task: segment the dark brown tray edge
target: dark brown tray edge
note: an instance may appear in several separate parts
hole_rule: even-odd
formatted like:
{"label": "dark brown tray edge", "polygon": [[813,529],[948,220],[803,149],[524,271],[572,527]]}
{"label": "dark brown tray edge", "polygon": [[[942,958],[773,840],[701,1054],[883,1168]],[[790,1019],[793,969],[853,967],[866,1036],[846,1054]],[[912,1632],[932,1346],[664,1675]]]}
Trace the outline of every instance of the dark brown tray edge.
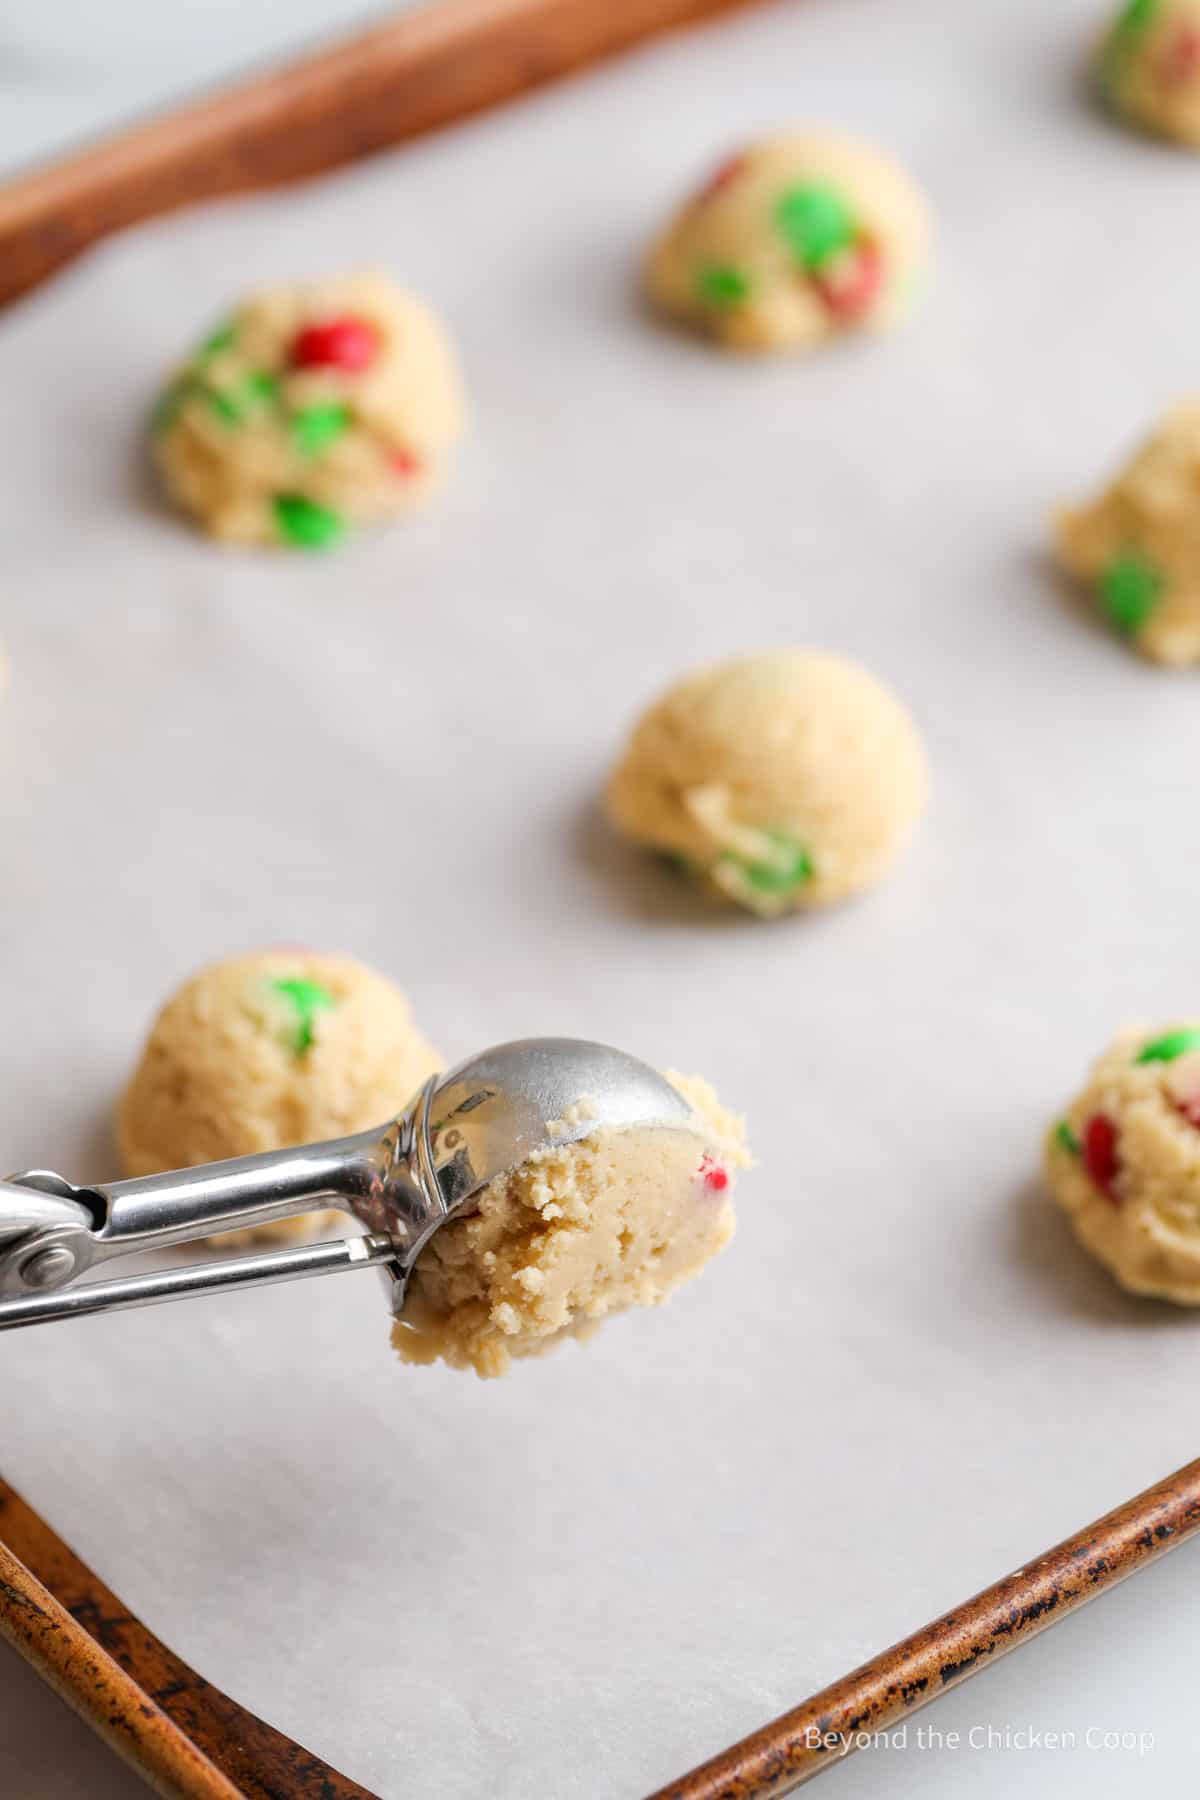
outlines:
{"label": "dark brown tray edge", "polygon": [[332,47],[135,126],[0,187],[0,304],[28,291],[100,239],[124,227],[187,204],[311,176],[481,111],[636,45],[646,38],[753,2],[749,0],[441,0]]}
{"label": "dark brown tray edge", "polygon": [[104,1740],[162,1793],[194,1800],[379,1800],[375,1796],[239,1705],[188,1666],[136,1618],[12,1488],[0,1480],[0,1632]]}
{"label": "dark brown tray edge", "polygon": [[6,1545],[0,1543],[0,1637],[13,1645],[50,1687],[126,1762],[157,1792],[170,1797],[185,1796],[206,1800],[237,1800],[238,1791],[70,1616]]}
{"label": "dark brown tray edge", "polygon": [[776,1800],[828,1768],[839,1766],[865,1735],[886,1730],[1200,1531],[1200,1463],[1198,1459],[1177,1471],[690,1772],[650,1795],[647,1800]]}

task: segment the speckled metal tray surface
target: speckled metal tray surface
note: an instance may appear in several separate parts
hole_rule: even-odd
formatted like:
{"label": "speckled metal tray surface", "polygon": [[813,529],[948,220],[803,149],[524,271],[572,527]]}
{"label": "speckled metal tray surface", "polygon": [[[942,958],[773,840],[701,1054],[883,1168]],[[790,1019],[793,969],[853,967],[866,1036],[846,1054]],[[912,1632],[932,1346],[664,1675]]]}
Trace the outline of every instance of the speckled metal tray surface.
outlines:
{"label": "speckled metal tray surface", "polygon": [[[1091,1056],[1121,1023],[1176,1015],[1193,958],[1199,720],[1193,682],[1142,666],[1075,607],[1045,566],[1047,510],[1090,489],[1190,378],[1194,349],[1193,165],[1095,116],[1075,77],[1097,9],[940,0],[817,0],[748,13],[311,185],[158,221],[109,243],[0,318],[2,602],[9,683],[0,708],[1,957],[8,1050],[0,1096],[3,1163],[99,1179],[115,1173],[109,1109],[156,1004],[197,963],[247,946],[294,941],[348,950],[394,975],[449,1058],[513,1035],[575,1032],[705,1075],[746,1114],[760,1166],[743,1184],[736,1244],[666,1309],[626,1319],[497,1385],[394,1364],[369,1275],[6,1335],[0,1352],[4,1474],[163,1644],[258,1719],[373,1794],[577,1800],[655,1790],[1194,1455],[1190,1316],[1125,1297],[1077,1251],[1038,1186],[1040,1135]],[[391,267],[443,312],[462,349],[473,409],[471,436],[436,508],[322,560],[220,553],[162,512],[145,479],[138,427],[162,370],[244,288],[368,260]],[[930,745],[934,797],[911,854],[875,895],[829,916],[770,926],[719,915],[611,840],[596,816],[596,791],[635,711],[687,665],[781,640],[825,645],[861,659],[905,696]],[[767,124],[826,119],[892,146],[931,195],[940,241],[925,297],[905,331],[802,363],[732,362],[650,325],[632,298],[631,269],[650,230],[713,155]],[[902,1782],[921,1794],[1111,1793],[1184,1779],[1196,1748],[1189,1682],[1195,1554],[1185,1551],[924,1714],[961,1743],[883,1747],[842,1770],[857,1797]],[[0,1787],[97,1795],[103,1781],[28,1722],[0,1687]],[[1012,1733],[1060,1729],[1078,1742],[1013,1760]],[[1092,1748],[1088,1730],[1113,1725],[1136,1745]]]}

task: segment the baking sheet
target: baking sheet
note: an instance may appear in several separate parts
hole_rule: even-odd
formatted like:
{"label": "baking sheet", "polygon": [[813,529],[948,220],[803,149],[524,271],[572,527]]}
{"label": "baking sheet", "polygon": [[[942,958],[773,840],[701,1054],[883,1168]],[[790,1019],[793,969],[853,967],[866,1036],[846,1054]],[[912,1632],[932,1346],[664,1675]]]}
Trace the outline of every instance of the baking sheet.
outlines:
{"label": "baking sheet", "polygon": [[[761,1169],[744,1183],[736,1245],[665,1310],[626,1319],[499,1384],[394,1364],[372,1275],[7,1335],[0,1346],[3,1471],[150,1625],[219,1685],[384,1796],[637,1796],[1195,1453],[1195,1320],[1121,1295],[1076,1251],[1036,1188],[1042,1126],[1115,1026],[1196,1005],[1197,681],[1144,668],[1077,613],[1043,565],[1047,506],[1087,489],[1196,373],[1195,163],[1111,129],[1079,102],[1073,63],[1096,7],[841,0],[749,14],[312,188],[157,223],[110,247],[1,321],[3,625],[12,678],[0,711],[2,1162],[96,1179],[114,1172],[107,1113],[156,1003],[204,959],[272,941],[342,947],[397,975],[449,1057],[527,1032],[586,1034],[707,1076],[748,1114]],[[437,510],[322,561],[221,554],[156,509],[134,431],[160,371],[243,287],[368,260],[391,266],[443,308],[462,345],[476,415],[471,440]],[[689,664],[775,641],[816,642],[860,657],[906,695],[927,733],[936,780],[930,815],[906,863],[876,895],[831,916],[768,926],[716,915],[605,836],[593,800],[635,710]],[[794,119],[828,119],[891,143],[932,193],[942,241],[926,304],[903,335],[790,365],[731,362],[649,327],[630,300],[630,261],[661,213],[714,154],[750,131]],[[1178,1779],[1197,1747],[1188,1628],[1200,1567],[1188,1552],[927,1717],[1152,1729],[1154,1780]],[[906,1779],[938,1789],[1126,1792],[1142,1750],[917,1752]],[[40,1744],[16,1685],[0,1693],[0,1735],[37,1793]],[[884,1755],[846,1771],[849,1792],[880,1793],[897,1766]]]}

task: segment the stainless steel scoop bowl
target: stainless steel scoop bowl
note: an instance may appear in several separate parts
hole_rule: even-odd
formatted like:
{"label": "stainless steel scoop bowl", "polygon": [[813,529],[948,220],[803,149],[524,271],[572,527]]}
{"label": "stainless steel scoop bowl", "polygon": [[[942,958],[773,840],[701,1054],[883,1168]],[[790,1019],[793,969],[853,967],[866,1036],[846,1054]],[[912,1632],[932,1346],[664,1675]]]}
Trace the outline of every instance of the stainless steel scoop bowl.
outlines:
{"label": "stainless steel scoop bowl", "polygon": [[[518,1168],[538,1149],[568,1144],[599,1131],[634,1127],[697,1130],[687,1102],[659,1073],[624,1052],[581,1040],[543,1037],[493,1047],[427,1083],[406,1110],[381,1127],[352,1137],[100,1186],[76,1187],[50,1171],[29,1171],[0,1184],[0,1329],[358,1268],[380,1267],[388,1276],[393,1313],[400,1313],[413,1264],[437,1227],[468,1212],[489,1182]],[[178,1244],[332,1207],[341,1208],[365,1226],[365,1235],[280,1252],[232,1258],[121,1279],[78,1283],[84,1274],[114,1257]]]}

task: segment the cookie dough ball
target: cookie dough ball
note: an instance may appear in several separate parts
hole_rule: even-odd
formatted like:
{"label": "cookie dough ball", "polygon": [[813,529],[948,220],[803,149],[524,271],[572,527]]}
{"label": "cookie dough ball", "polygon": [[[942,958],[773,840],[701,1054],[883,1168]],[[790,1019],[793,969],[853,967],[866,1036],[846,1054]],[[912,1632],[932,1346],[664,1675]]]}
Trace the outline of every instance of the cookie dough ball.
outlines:
{"label": "cookie dough ball", "polygon": [[[118,1145],[128,1175],[137,1176],[352,1134],[383,1123],[406,1104],[429,1075],[441,1068],[441,1059],[414,1026],[406,997],[389,980],[350,958],[306,952],[268,951],[234,958],[207,967],[177,990],[160,1012],[117,1110]],[[225,1243],[301,1235],[345,1216],[337,1212],[301,1215],[253,1231],[222,1234]]]}
{"label": "cookie dough ball", "polygon": [[667,1074],[692,1107],[696,1131],[636,1128],[602,1131],[558,1149],[545,1149],[483,1191],[477,1212],[438,1228],[417,1261],[392,1342],[403,1361],[423,1363],[438,1359],[488,1378],[508,1373],[512,1359],[542,1353],[569,1335],[586,1338],[610,1312],[660,1303],[726,1245],[734,1233],[733,1170],[749,1163],[742,1121],[722,1108],[707,1082]]}
{"label": "cookie dough ball", "polygon": [[1200,1020],[1189,1020],[1154,1031],[1125,1032],[1093,1067],[1085,1089],[1050,1130],[1045,1151],[1046,1171],[1051,1192],[1064,1209],[1079,1240],[1133,1293],[1158,1296],[1186,1305],[1200,1305]]}
{"label": "cookie dough ball", "polygon": [[721,895],[767,917],[835,902],[876,882],[895,857],[923,808],[927,787],[926,761],[916,729],[900,703],[867,671],[834,655],[791,648],[758,653],[696,673],[670,690],[643,716],[607,787],[606,809],[613,825],[629,839],[667,855],[676,866]]}
{"label": "cookie dough ball", "polygon": [[156,413],[153,455],[171,499],[214,537],[243,544],[318,549],[335,544],[349,527],[418,508],[441,477],[462,425],[463,403],[455,358],[444,330],[429,309],[381,275],[356,275],[310,285],[272,288],[247,299],[191,356],[169,384]]}
{"label": "cookie dough ball", "polygon": [[1103,619],[1147,657],[1164,665],[1182,666],[1200,662],[1200,401],[1191,401],[1173,410],[1112,484],[1093,504],[1059,514],[1058,549],[1063,567],[1092,591]]}
{"label": "cookie dough ball", "polygon": [[1103,42],[1099,64],[1100,85],[1111,106],[1122,116],[1147,131],[1200,149],[1200,0],[1126,0]]}
{"label": "cookie dough ball", "polygon": [[646,271],[647,295],[661,312],[733,349],[760,351],[806,349],[849,330],[886,328],[906,309],[927,251],[929,228],[925,202],[902,169],[891,158],[854,140],[829,133],[770,137],[725,160],[677,216],[651,250]]}

